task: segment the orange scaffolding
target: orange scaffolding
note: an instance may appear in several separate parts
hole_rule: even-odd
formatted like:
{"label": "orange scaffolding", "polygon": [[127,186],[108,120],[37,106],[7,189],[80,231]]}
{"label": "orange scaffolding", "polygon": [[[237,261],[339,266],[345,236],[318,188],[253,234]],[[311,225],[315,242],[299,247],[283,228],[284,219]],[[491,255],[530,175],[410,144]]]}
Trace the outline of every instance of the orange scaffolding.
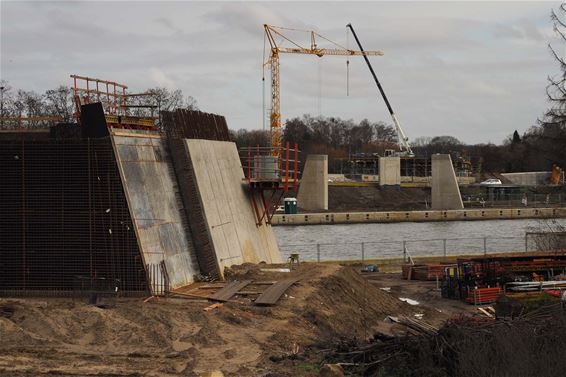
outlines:
{"label": "orange scaffolding", "polygon": [[298,145],[295,143],[293,149],[288,142],[279,154],[283,157],[272,156],[273,147],[261,147],[258,145],[255,147],[240,148],[240,153],[245,177],[244,180],[247,184],[252,204],[256,218],[256,225],[261,226],[265,220],[266,224],[271,224],[271,220],[277,209],[284,195],[292,187],[296,193],[298,187],[299,153]]}
{"label": "orange scaffolding", "polygon": [[136,97],[151,96],[151,93],[144,93],[132,94],[125,92],[128,88],[126,85],[111,81],[76,75],[69,75],[73,80],[73,93],[76,110],[74,115],[77,121],[80,122],[81,109],[81,105],[97,102],[102,104],[105,114],[107,124],[111,127],[119,128],[138,129],[150,129],[155,128],[155,120],[158,118],[153,116],[147,117],[139,117],[129,116],[128,109],[134,107],[155,109],[156,105],[127,105],[127,99],[131,97]]}

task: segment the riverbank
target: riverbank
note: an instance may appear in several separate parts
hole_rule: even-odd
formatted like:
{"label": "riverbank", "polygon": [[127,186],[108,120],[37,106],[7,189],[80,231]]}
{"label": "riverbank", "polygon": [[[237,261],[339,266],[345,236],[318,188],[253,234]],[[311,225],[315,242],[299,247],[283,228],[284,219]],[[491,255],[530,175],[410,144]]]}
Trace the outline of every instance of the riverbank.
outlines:
{"label": "riverbank", "polygon": [[272,219],[272,225],[310,225],[333,224],[364,223],[385,223],[408,222],[453,221],[484,220],[534,219],[566,218],[566,207],[554,208],[533,208],[525,207],[523,208],[492,208],[449,210],[402,211],[354,212],[315,213],[297,214],[288,214],[274,215]]}

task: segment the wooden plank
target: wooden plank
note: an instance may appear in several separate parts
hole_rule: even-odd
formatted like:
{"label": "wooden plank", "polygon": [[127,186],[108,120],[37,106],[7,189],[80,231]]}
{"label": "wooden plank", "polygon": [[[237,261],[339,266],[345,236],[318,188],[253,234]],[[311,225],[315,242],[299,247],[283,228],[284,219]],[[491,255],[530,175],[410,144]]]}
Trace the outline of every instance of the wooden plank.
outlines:
{"label": "wooden plank", "polygon": [[257,305],[274,305],[288,288],[300,279],[296,278],[291,278],[276,282],[276,283],[269,287],[253,302]]}
{"label": "wooden plank", "polygon": [[205,311],[209,311],[219,307],[222,307],[223,305],[223,303],[216,303],[214,304],[213,304],[209,306],[204,308],[203,310]]}
{"label": "wooden plank", "polygon": [[225,302],[229,300],[232,296],[252,282],[252,280],[246,280],[242,281],[233,281],[229,283],[224,287],[218,291],[207,297],[211,300]]}
{"label": "wooden plank", "polygon": [[250,284],[253,285],[272,285],[276,283],[278,281],[254,281],[254,282]]}

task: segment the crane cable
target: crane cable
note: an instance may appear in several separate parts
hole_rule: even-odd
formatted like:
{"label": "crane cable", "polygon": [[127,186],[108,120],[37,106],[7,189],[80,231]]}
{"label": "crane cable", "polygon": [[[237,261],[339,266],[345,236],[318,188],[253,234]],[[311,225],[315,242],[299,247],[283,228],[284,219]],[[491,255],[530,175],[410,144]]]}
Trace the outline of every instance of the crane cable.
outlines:
{"label": "crane cable", "polygon": [[[346,65],[346,71],[347,75],[346,80],[347,92],[347,96],[349,96],[349,66],[350,62],[349,60],[349,56],[347,56]],[[346,49],[349,50],[349,32],[347,26],[346,29]]]}
{"label": "crane cable", "polygon": [[317,105],[318,115],[319,117],[323,114],[321,114],[322,100],[322,60],[318,58],[318,92]]}
{"label": "crane cable", "polygon": [[266,114],[265,93],[265,64],[266,38],[266,34],[264,33],[263,55],[262,60],[262,131],[265,132],[266,124]]}

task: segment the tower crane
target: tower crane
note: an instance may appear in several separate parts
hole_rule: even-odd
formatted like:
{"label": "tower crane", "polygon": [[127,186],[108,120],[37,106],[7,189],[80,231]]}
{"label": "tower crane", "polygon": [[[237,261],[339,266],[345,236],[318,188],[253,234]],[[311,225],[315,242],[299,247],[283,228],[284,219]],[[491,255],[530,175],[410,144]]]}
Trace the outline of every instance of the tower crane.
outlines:
{"label": "tower crane", "polygon": [[[271,155],[281,158],[282,134],[282,126],[280,108],[280,85],[279,56],[281,53],[302,54],[314,55],[320,57],[327,55],[340,56],[364,56],[367,60],[367,56],[379,56],[383,55],[383,51],[374,51],[354,50],[344,47],[313,31],[284,28],[264,24],[265,36],[269,43],[271,48],[269,57],[267,63],[271,71],[271,109],[270,120],[271,142]],[[304,32],[310,34],[310,46],[304,46],[292,40],[287,36],[283,34],[285,30]],[[334,45],[334,48],[322,48],[318,47],[317,42],[321,39]],[[290,43],[291,47],[283,47],[282,45],[285,41]],[[275,39],[281,39],[280,43]]]}

